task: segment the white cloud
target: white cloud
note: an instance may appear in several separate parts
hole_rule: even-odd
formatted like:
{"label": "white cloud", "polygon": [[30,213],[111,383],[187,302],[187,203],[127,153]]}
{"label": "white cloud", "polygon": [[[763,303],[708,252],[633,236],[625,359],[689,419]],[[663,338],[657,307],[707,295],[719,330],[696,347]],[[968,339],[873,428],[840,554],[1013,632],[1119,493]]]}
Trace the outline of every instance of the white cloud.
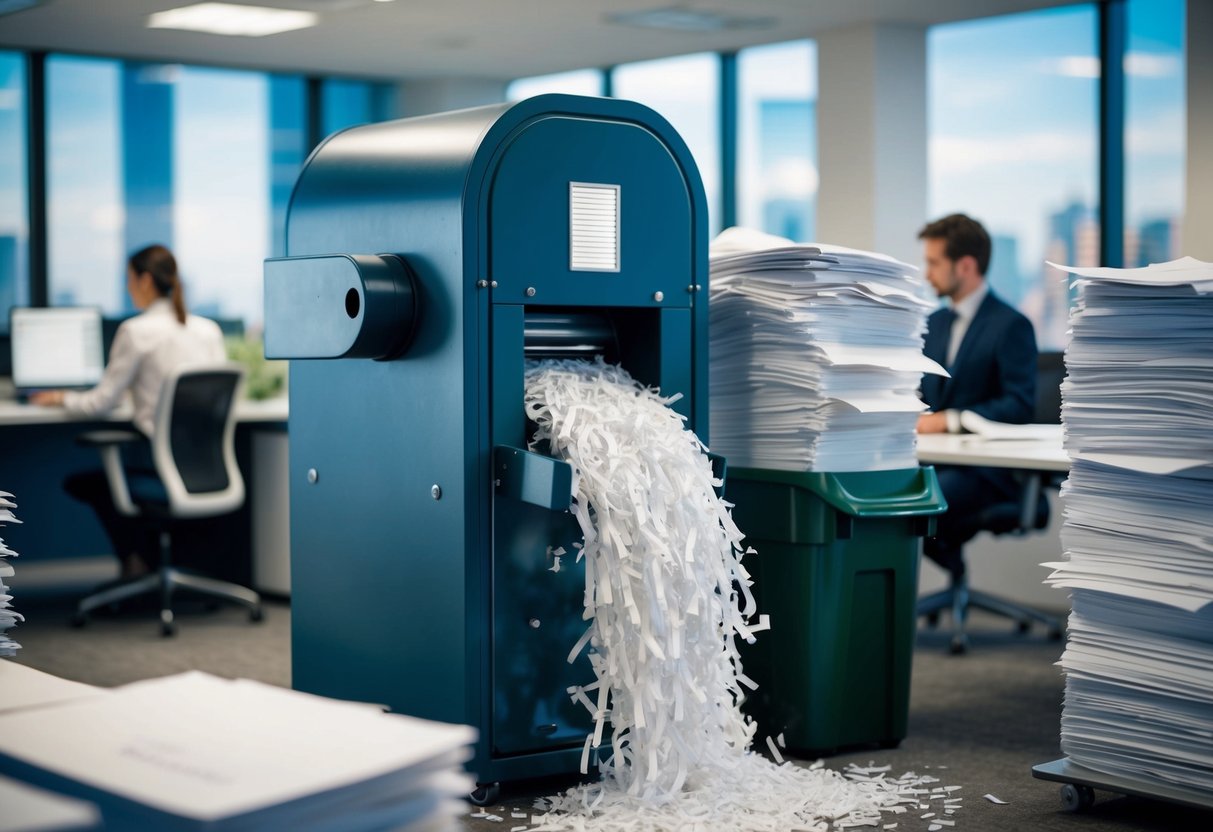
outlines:
{"label": "white cloud", "polygon": [[[1179,55],[1171,53],[1143,52],[1128,52],[1124,60],[1125,73],[1133,77],[1156,79],[1175,76],[1179,74],[1181,67]],[[1091,79],[1099,78],[1101,74],[1101,65],[1097,56],[1069,55],[1041,60],[1039,67],[1041,72],[1069,77]]]}
{"label": "white cloud", "polygon": [[819,184],[819,176],[817,168],[806,158],[786,158],[779,161],[770,167],[764,177],[763,196],[768,199],[772,198],[806,200],[811,199],[817,192]]}
{"label": "white cloud", "polygon": [[1179,55],[1172,53],[1129,52],[1125,58],[1125,70],[1127,74],[1145,78],[1161,78],[1175,76],[1179,74],[1181,66]]}
{"label": "white cloud", "polygon": [[1091,79],[1100,77],[1101,71],[1099,58],[1092,56],[1070,55],[1046,59],[1041,62],[1041,71],[1047,74],[1055,74],[1067,77]]}
{"label": "white cloud", "polygon": [[1126,148],[1131,155],[1176,155],[1181,165],[1186,142],[1186,116],[1183,106],[1179,105],[1148,119],[1129,117],[1126,134]]}
{"label": "white cloud", "polygon": [[980,138],[940,135],[931,137],[929,152],[932,176],[959,175],[1006,165],[1038,165],[1042,163],[1066,163],[1087,164],[1095,160],[1096,146],[1094,134],[1054,131],[1039,131],[1031,133],[993,138]]}

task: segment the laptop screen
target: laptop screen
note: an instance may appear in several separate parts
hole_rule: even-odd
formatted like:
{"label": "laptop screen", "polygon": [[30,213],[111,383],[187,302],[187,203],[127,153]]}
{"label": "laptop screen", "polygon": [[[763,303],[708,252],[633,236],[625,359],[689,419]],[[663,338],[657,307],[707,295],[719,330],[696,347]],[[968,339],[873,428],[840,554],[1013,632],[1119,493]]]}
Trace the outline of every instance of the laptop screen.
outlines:
{"label": "laptop screen", "polygon": [[13,384],[18,389],[89,387],[97,383],[103,374],[103,353],[101,315],[97,307],[28,308],[16,307],[11,310],[10,328]]}

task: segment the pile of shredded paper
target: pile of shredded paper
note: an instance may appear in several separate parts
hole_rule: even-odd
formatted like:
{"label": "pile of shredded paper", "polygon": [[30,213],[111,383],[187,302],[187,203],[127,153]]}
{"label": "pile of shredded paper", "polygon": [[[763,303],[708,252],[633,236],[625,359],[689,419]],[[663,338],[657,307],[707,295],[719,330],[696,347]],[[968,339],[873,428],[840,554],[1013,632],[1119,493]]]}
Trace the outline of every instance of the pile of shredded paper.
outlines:
{"label": "pile of shredded paper", "polygon": [[906,793],[907,782],[783,764],[776,743],[765,739],[775,763],[750,749],[757,726],[739,708],[746,689],[755,686],[743,673],[734,638],[752,639],[769,624],[757,615],[743,558],[742,537],[719,496],[704,446],[670,406],[676,401],[641,386],[618,366],[580,361],[545,361],[529,365],[526,378],[526,413],[539,426],[532,445],[569,462],[574,471],[574,513],[585,536],[577,557],[585,563],[584,617],[589,626],[568,657],[570,662],[585,650],[597,676],[591,684],[570,688],[569,694],[588,708],[596,724],[581,754],[583,774],[594,754],[604,778],[541,801],[526,830],[812,830],[879,825],[882,811],[903,811],[920,796]]}

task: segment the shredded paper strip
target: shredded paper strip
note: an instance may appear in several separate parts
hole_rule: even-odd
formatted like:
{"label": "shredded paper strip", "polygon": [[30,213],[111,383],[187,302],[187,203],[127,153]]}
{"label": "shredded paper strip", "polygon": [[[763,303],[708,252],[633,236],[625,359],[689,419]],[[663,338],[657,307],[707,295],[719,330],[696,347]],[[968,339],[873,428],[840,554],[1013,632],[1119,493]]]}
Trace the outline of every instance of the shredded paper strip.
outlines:
{"label": "shredded paper strip", "polygon": [[734,639],[752,640],[769,622],[756,615],[750,577],[743,564],[742,538],[721,498],[703,445],[670,405],[678,399],[644,388],[616,365],[565,360],[531,363],[526,376],[526,413],[539,426],[531,446],[568,461],[574,469],[574,512],[585,538],[576,558],[585,562],[584,616],[588,628],[569,654],[570,662],[586,650],[597,679],[568,690],[595,718],[581,758],[584,773],[594,754],[604,778],[539,802],[531,830],[816,830],[875,825],[882,812],[918,798],[904,796],[905,781],[775,763],[750,749],[757,727],[740,709],[741,699],[755,684],[743,674]]}

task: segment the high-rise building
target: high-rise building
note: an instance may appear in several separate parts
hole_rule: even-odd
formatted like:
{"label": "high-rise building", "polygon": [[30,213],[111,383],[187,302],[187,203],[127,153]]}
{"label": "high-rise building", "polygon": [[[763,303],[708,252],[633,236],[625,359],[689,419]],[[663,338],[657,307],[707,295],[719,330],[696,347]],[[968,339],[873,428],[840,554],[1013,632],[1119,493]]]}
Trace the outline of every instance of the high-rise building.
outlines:
{"label": "high-rise building", "polygon": [[992,251],[991,258],[986,277],[989,284],[994,292],[1011,305],[1018,306],[1025,296],[1027,289],[1021,276],[1018,258],[1019,250],[1017,238],[1009,235],[991,234]]}
{"label": "high-rise building", "polygon": [[1180,255],[1177,239],[1177,220],[1173,218],[1164,218],[1145,222],[1138,232],[1139,242],[1138,253],[1132,265],[1144,266],[1153,263],[1159,263],[1177,259]]}
{"label": "high-rise building", "polygon": [[28,303],[28,294],[27,281],[22,278],[26,270],[24,261],[25,253],[24,240],[13,233],[0,234],[0,333],[8,330],[8,309],[15,305],[22,305]]}
{"label": "high-rise building", "polygon": [[762,217],[764,230],[797,241],[808,241],[815,233],[815,211],[818,182],[817,172],[812,160],[816,157],[815,101],[795,99],[773,99],[759,102],[759,164],[761,173]]}

